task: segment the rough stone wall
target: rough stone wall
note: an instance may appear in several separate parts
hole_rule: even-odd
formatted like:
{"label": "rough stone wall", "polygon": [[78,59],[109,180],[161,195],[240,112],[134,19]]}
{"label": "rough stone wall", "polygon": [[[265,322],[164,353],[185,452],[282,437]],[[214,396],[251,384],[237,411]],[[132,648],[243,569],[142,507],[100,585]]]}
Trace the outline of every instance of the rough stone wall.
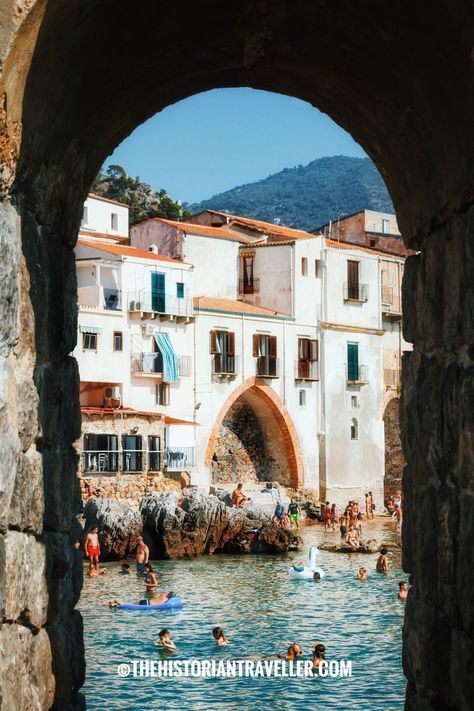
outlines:
{"label": "rough stone wall", "polygon": [[100,489],[101,494],[109,499],[115,499],[127,502],[130,506],[138,507],[141,499],[144,495],[154,491],[158,492],[179,491],[190,484],[190,475],[184,472],[164,474],[145,475],[141,474],[121,474],[116,476],[110,475],[85,474],[81,481],[81,491],[84,496],[87,483],[94,489]]}
{"label": "rough stone wall", "polygon": [[472,579],[474,567],[474,502],[473,489],[474,451],[474,212],[473,207],[457,215],[428,237],[420,254],[407,260],[403,287],[404,333],[406,340],[415,344],[415,350],[403,356],[401,423],[403,444],[408,463],[403,475],[404,510],[403,539],[403,568],[411,574],[412,586],[407,602],[404,632],[404,668],[408,681],[406,709],[420,711],[435,709],[469,711],[474,697],[474,596],[472,592]]}
{"label": "rough stone wall", "polygon": [[223,483],[265,480],[266,467],[265,444],[264,436],[258,421],[252,409],[244,402],[237,401],[230,409],[223,422],[216,440],[213,458],[213,483]]}
{"label": "rough stone wall", "polygon": [[387,405],[384,415],[385,457],[384,498],[385,500],[397,490],[402,490],[402,477],[405,460],[402,449],[400,431],[399,398],[393,398]]}

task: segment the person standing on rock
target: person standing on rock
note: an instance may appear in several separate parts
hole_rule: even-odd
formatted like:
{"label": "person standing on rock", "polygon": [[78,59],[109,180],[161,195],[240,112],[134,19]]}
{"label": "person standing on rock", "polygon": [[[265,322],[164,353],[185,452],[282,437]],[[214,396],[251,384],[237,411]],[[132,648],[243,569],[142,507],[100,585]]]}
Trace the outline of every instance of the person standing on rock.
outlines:
{"label": "person standing on rock", "polygon": [[92,571],[93,567],[97,571],[99,571],[99,566],[100,546],[97,526],[93,526],[87,535],[85,545],[86,554],[89,560],[89,571]]}
{"label": "person standing on rock", "polygon": [[297,529],[299,529],[299,525],[298,521],[300,517],[300,509],[295,499],[292,499],[288,507],[288,513],[289,519],[291,524],[295,523]]}
{"label": "person standing on rock", "polygon": [[140,535],[137,539],[136,558],[136,569],[137,575],[143,575],[145,572],[145,566],[148,562],[149,558],[149,548],[144,542],[143,538]]}

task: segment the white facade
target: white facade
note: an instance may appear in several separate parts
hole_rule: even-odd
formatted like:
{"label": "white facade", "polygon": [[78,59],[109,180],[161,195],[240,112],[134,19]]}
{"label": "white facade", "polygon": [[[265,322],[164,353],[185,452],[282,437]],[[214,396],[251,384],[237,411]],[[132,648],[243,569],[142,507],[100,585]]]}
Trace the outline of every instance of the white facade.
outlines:
{"label": "white facade", "polygon": [[[403,259],[329,240],[320,235],[279,231],[277,235],[265,234],[231,223],[218,229],[154,219],[132,229],[132,246],[91,239],[88,232],[81,234],[77,249],[79,340],[74,352],[80,367],[82,405],[101,408],[105,405],[163,414],[168,420],[163,444],[191,474],[191,483],[207,488],[215,476],[213,453],[224,419],[237,402],[252,410],[264,434],[267,478],[318,490],[321,497],[341,505],[371,489],[379,501],[383,500],[384,448],[383,410],[388,395],[398,395],[400,355],[407,346],[401,339],[399,297]],[[170,384],[156,366],[157,334],[166,334],[179,363],[179,378]],[[193,456],[179,460],[180,448]],[[121,350],[117,350],[117,334],[121,334]],[[157,279],[162,301],[157,301]]]}
{"label": "white facade", "polygon": [[84,204],[81,225],[81,231],[97,235],[97,237],[105,236],[114,239],[127,239],[129,232],[129,222],[128,206],[113,200],[90,194]]}

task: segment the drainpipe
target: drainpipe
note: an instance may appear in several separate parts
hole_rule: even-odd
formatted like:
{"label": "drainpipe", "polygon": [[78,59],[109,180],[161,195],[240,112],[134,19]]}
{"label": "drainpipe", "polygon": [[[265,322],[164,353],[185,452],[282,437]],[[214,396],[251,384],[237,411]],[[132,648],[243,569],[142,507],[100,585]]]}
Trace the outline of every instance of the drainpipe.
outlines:
{"label": "drainpipe", "polygon": [[244,357],[244,316],[245,315],[241,314],[241,378],[243,383],[245,380]]}
{"label": "drainpipe", "polygon": [[282,390],[282,399],[285,406],[286,406],[286,352],[285,345],[286,337],[286,333],[285,326],[287,321],[283,320],[283,337],[282,360],[283,365],[282,372],[282,376],[283,380],[282,381],[283,385]]}

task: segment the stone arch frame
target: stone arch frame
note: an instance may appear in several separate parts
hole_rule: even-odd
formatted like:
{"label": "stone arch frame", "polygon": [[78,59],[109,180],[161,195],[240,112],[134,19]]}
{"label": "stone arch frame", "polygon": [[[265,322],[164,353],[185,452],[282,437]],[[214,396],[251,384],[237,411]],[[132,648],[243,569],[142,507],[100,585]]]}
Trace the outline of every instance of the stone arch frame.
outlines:
{"label": "stone arch frame", "polygon": [[230,394],[221,408],[213,425],[206,449],[205,460],[205,466],[211,468],[212,457],[218,433],[226,415],[234,403],[242,396],[249,392],[255,393],[270,409],[276,421],[284,443],[290,475],[290,488],[297,489],[302,487],[304,483],[303,465],[298,437],[292,420],[283,402],[273,388],[262,379],[257,377],[251,377],[244,381]]}
{"label": "stone arch frame", "polygon": [[[2,0],[0,30],[0,230],[2,257],[0,264],[0,366],[8,397],[0,406],[8,425],[0,430],[0,450],[6,463],[7,485],[2,492],[2,535],[6,546],[9,530],[41,540],[47,553],[45,563],[36,566],[50,602],[36,619],[36,642],[53,650],[56,679],[56,708],[77,708],[83,668],[80,614],[72,612],[79,593],[60,597],[62,581],[51,574],[53,558],[67,555],[64,544],[78,492],[75,479],[76,460],[71,445],[80,427],[77,391],[77,369],[68,356],[75,344],[74,263],[71,253],[80,220],[82,204],[95,173],[107,155],[140,123],[158,110],[192,93],[222,86],[252,86],[297,96],[322,110],[350,132],[375,161],[390,190],[406,244],[421,252],[407,261],[404,279],[404,337],[416,347],[403,361],[401,410],[403,443],[408,462],[404,477],[403,565],[414,581],[406,608],[404,667],[408,680],[406,709],[469,708],[474,675],[470,639],[472,612],[472,562],[464,555],[452,556],[453,545],[469,550],[473,505],[471,496],[474,450],[467,428],[472,425],[472,350],[474,346],[472,241],[474,232],[472,45],[474,5],[441,1],[431,7],[427,26],[425,3],[372,3],[259,0],[252,2],[199,0],[182,11],[180,5],[150,3],[138,13],[134,4],[123,0],[71,3],[66,0]],[[21,618],[7,618],[3,633],[14,640],[19,628],[29,637]],[[441,660],[431,658],[434,645],[448,650]],[[51,689],[52,676],[44,672],[42,689]],[[450,673],[462,658],[465,674]],[[25,669],[17,676],[33,680],[34,673]],[[430,558],[435,540],[438,556]]]}

